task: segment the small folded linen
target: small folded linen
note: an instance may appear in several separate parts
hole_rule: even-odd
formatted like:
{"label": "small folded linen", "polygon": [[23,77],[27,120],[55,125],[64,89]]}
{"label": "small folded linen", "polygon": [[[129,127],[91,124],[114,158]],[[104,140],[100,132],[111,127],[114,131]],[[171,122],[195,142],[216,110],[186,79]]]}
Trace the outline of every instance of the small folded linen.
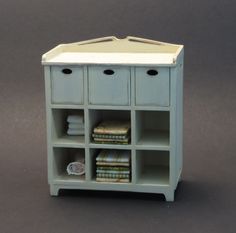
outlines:
{"label": "small folded linen", "polygon": [[77,136],[75,135],[80,135],[80,136],[84,135],[84,129],[70,129],[70,127],[67,131],[67,134],[70,135]]}
{"label": "small folded linen", "polygon": [[83,116],[81,115],[69,115],[67,118],[67,122],[70,123],[83,123],[84,121]]}
{"label": "small folded linen", "polygon": [[69,129],[83,129],[84,131],[84,124],[82,123],[69,123],[68,126]]}
{"label": "small folded linen", "polygon": [[78,159],[78,161],[76,161],[72,162],[67,165],[67,171],[68,175],[77,175],[79,176],[85,174],[85,164],[84,159]]}

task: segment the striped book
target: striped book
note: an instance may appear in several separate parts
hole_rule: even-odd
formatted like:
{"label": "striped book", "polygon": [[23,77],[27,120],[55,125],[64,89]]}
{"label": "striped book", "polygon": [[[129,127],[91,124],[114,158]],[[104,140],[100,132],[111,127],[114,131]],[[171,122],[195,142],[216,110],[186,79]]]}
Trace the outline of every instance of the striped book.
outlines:
{"label": "striped book", "polygon": [[93,133],[92,136],[93,138],[97,138],[98,140],[98,138],[103,139],[118,139],[123,140],[129,138],[129,135],[126,134],[124,135],[107,134],[97,134]]}
{"label": "striped book", "polygon": [[130,163],[122,162],[96,162],[96,165],[99,166],[116,166],[125,167],[129,167],[130,165]]}
{"label": "striped book", "polygon": [[103,178],[97,177],[96,180],[98,182],[108,182],[123,183],[129,183],[130,181],[130,179],[123,178],[125,179],[121,178]]}
{"label": "striped book", "polygon": [[102,121],[98,126],[94,128],[93,133],[96,134],[108,134],[121,135],[125,135],[129,133],[131,126],[130,121]]}
{"label": "striped book", "polygon": [[124,178],[129,179],[129,174],[107,174],[99,173],[95,176],[98,178],[117,178],[122,179],[120,178],[126,179]]}
{"label": "striped book", "polygon": [[108,171],[112,171],[110,170],[115,171],[121,171],[119,172],[126,171],[130,171],[130,168],[128,167],[121,167],[109,166],[111,167],[107,166],[98,166],[97,169],[100,170],[105,171],[103,172]]}
{"label": "striped book", "polygon": [[99,169],[99,166],[96,171],[97,175],[98,173],[103,174],[130,174],[130,173],[129,169],[128,171],[117,171],[112,169],[110,170],[103,170]]}
{"label": "striped book", "polygon": [[96,158],[96,161],[99,162],[107,162],[111,163],[113,162],[120,163],[124,162],[125,163],[130,163],[130,152],[125,150],[112,150],[114,149],[109,150],[103,149]]}
{"label": "striped book", "polygon": [[97,143],[106,143],[121,144],[128,144],[130,139],[131,138],[121,139],[110,139],[106,138],[108,139],[103,138],[105,139],[101,138],[94,138],[94,142]]}

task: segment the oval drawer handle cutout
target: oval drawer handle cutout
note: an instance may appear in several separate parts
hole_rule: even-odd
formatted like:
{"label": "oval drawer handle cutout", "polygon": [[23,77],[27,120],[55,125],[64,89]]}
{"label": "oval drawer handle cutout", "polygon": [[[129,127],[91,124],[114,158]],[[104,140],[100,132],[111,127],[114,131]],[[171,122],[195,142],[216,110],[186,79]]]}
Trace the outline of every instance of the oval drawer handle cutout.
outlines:
{"label": "oval drawer handle cutout", "polygon": [[113,75],[115,73],[114,70],[108,69],[107,69],[103,71],[104,74],[109,75]]}
{"label": "oval drawer handle cutout", "polygon": [[158,71],[153,69],[151,69],[147,71],[147,74],[151,76],[155,76],[158,75]]}
{"label": "oval drawer handle cutout", "polygon": [[72,72],[72,70],[68,68],[64,68],[63,70],[62,68],[62,73],[67,74],[71,74]]}

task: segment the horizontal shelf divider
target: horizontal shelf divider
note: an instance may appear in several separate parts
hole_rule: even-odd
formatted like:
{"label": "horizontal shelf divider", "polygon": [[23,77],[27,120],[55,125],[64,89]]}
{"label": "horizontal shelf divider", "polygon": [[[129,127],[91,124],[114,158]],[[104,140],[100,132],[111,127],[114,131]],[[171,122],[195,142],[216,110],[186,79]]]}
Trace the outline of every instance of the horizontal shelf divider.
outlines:
{"label": "horizontal shelf divider", "polygon": [[134,110],[143,111],[141,110],[146,111],[170,111],[170,107],[155,106],[134,106]]}
{"label": "horizontal shelf divider", "polygon": [[85,109],[85,106],[83,105],[69,104],[50,104],[49,107],[53,109]]}
{"label": "horizontal shelf divider", "polygon": [[71,143],[72,144],[68,143],[64,144],[66,143],[54,143],[53,142],[52,147],[59,148],[80,148],[84,149],[85,147],[85,145],[83,144],[81,144]]}
{"label": "horizontal shelf divider", "polygon": [[60,185],[61,190],[62,189],[78,189],[99,190],[120,191],[133,191],[137,192],[154,193],[163,193],[169,190],[170,185],[168,184],[135,184],[131,182],[127,183],[118,183],[100,182],[92,181],[94,180],[89,181],[64,178],[65,177],[59,177],[55,179],[54,179],[51,184]]}
{"label": "horizontal shelf divider", "polygon": [[90,143],[89,146],[90,148],[105,149],[125,149],[123,150],[128,149],[128,150],[132,149],[132,145],[130,144],[126,145],[118,144],[102,144]]}
{"label": "horizontal shelf divider", "polygon": [[101,110],[107,110],[105,109],[112,110],[131,110],[131,106],[124,106],[108,105],[88,105],[87,109],[88,107],[88,109]]}
{"label": "horizontal shelf divider", "polygon": [[55,179],[55,181],[59,183],[82,183],[86,182],[85,177],[85,175],[82,176],[68,175],[66,173],[62,173],[64,174],[58,175]]}
{"label": "horizontal shelf divider", "polygon": [[85,105],[67,104],[50,104],[49,107],[53,109],[86,109],[103,110],[107,110],[105,109],[112,110],[130,110],[132,109],[140,111],[146,111],[144,110],[151,111],[170,111],[170,107],[154,106],[128,106],[104,105],[91,105],[85,106]]}
{"label": "horizontal shelf divider", "polygon": [[81,148],[79,147],[84,148],[85,146],[85,141],[84,136],[74,136],[64,135],[64,136],[52,140],[52,145],[55,147],[66,147]]}
{"label": "horizontal shelf divider", "polygon": [[137,150],[149,150],[164,151],[168,151],[170,150],[170,146],[153,145],[152,145],[135,145],[134,149]]}

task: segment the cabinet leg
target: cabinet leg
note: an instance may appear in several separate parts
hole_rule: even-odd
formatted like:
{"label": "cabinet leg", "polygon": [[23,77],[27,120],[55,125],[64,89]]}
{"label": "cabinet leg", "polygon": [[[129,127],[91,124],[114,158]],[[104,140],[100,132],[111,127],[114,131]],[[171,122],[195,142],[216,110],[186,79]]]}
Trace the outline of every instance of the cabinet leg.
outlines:
{"label": "cabinet leg", "polygon": [[58,187],[54,185],[50,185],[50,195],[53,196],[58,196],[59,192],[59,188]]}
{"label": "cabinet leg", "polygon": [[173,202],[174,200],[174,193],[175,195],[174,191],[169,191],[169,192],[164,194],[165,196],[166,201],[169,202]]}

